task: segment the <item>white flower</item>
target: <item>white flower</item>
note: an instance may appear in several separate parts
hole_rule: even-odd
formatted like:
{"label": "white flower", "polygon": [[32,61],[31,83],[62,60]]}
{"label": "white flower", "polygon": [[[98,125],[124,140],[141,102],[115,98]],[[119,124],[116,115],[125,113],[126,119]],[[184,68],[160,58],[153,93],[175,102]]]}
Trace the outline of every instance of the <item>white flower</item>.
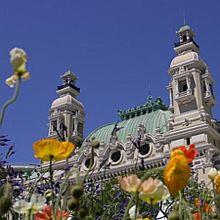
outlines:
{"label": "white flower", "polygon": [[26,68],[27,58],[26,52],[23,49],[15,48],[10,51],[10,61],[12,65],[13,69],[13,75],[10,77],[6,79],[6,84],[10,86],[10,87],[14,87],[14,86],[17,82],[19,79],[19,78],[23,80],[28,80],[30,77],[30,75]]}
{"label": "white flower", "polygon": [[43,196],[34,194],[31,198],[29,203],[25,200],[19,200],[14,203],[13,208],[14,211],[20,214],[26,214],[30,213],[33,214],[37,212],[42,209],[43,209],[44,206],[46,201],[44,197]]}
{"label": "white flower", "polygon": [[26,53],[23,49],[17,48],[13,48],[10,52],[10,61],[13,67],[13,71],[17,73],[22,73],[27,72],[26,67],[27,57]]}
{"label": "white flower", "polygon": [[208,173],[208,177],[209,179],[214,180],[214,179],[218,174],[218,172],[216,168],[211,168]]}
{"label": "white flower", "polygon": [[[129,216],[131,219],[135,219],[135,215],[136,205],[132,206],[129,210]],[[138,210],[136,214],[137,215],[139,215]]]}
{"label": "white flower", "polygon": [[5,82],[9,87],[13,88],[16,83],[18,79],[18,76],[14,75],[10,76],[12,77],[7,78]]}

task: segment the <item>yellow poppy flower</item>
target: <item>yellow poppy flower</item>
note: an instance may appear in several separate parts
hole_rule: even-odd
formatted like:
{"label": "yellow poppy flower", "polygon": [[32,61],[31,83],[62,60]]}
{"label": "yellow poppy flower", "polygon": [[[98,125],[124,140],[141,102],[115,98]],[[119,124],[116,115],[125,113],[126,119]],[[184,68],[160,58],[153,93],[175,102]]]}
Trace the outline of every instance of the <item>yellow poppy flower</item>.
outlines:
{"label": "yellow poppy flower", "polygon": [[214,182],[216,190],[217,193],[220,194],[220,174],[217,175],[216,177],[215,175]]}
{"label": "yellow poppy flower", "polygon": [[47,138],[48,139],[43,139],[38,141],[33,144],[33,148],[35,152],[35,158],[41,159],[43,161],[50,161],[51,158],[54,161],[58,161],[63,160],[69,157],[74,150],[75,149],[75,145],[69,142],[61,142],[55,139],[51,139]]}
{"label": "yellow poppy flower", "polygon": [[190,172],[191,170],[188,164],[188,160],[184,155],[176,153],[178,154],[172,155],[172,157],[169,161],[164,171],[164,180],[165,184],[168,188],[170,192],[170,193],[174,195],[178,193],[178,191],[183,189],[188,183],[189,178],[190,176]]}

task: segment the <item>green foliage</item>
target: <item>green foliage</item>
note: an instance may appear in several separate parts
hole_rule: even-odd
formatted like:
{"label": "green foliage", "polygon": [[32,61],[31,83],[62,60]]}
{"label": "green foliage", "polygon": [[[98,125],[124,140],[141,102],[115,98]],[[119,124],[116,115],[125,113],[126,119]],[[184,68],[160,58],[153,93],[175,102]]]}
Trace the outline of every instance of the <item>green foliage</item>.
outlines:
{"label": "green foliage", "polygon": [[[114,178],[103,181],[98,182],[100,183],[90,183],[86,184],[84,193],[83,198],[83,203],[89,207],[90,207],[89,212],[90,215],[96,218],[104,220],[111,219],[121,219],[128,204],[131,199],[132,201],[132,205],[136,204],[132,196],[132,195],[122,190],[119,185],[116,179]],[[156,168],[154,169],[145,170],[141,171],[137,171],[136,173],[140,178],[147,179],[150,177],[157,178],[161,180],[163,179],[163,168]],[[139,208],[138,206],[139,213],[144,213],[145,216],[149,216],[150,213],[156,216],[159,210],[159,204],[151,206],[145,202],[139,201]]]}

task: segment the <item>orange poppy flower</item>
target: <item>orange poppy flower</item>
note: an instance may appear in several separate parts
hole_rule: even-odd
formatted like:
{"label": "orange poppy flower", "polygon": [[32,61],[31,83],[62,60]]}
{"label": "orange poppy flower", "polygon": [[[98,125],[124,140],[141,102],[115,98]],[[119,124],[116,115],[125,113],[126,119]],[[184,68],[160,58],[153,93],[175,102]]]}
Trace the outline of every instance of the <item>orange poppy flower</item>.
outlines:
{"label": "orange poppy flower", "polygon": [[199,208],[199,210],[202,206],[202,210],[206,213],[209,213],[215,210],[212,209],[214,208],[210,206],[207,202],[203,203],[202,202],[199,198],[196,198],[195,200],[195,204],[196,208]]}
{"label": "orange poppy flower", "polygon": [[188,161],[186,157],[182,154],[177,154],[174,156],[172,156],[167,165],[164,171],[164,180],[165,184],[168,188],[171,194],[175,195],[179,192],[178,191],[183,189],[188,183],[188,181],[190,177],[190,172],[191,170],[188,164]]}
{"label": "orange poppy flower", "polygon": [[202,220],[201,215],[199,212],[194,213],[192,214],[193,216],[193,220]]}
{"label": "orange poppy flower", "polygon": [[75,149],[75,145],[69,142],[61,142],[55,139],[48,138],[37,141],[33,144],[33,148],[35,152],[35,158],[41,159],[43,161],[50,161],[51,158],[54,161],[58,161],[63,160],[69,157],[74,150]]}
{"label": "orange poppy flower", "polygon": [[[52,220],[52,207],[50,206],[46,206],[42,211],[35,214],[35,220]],[[56,215],[55,220],[65,220],[69,217],[70,213],[68,211],[58,210],[56,213]]]}
{"label": "orange poppy flower", "polygon": [[182,154],[188,159],[188,163],[191,163],[197,155],[198,154],[198,150],[196,149],[194,144],[192,144],[188,147],[190,148],[188,150],[185,146],[181,146],[174,149],[173,150],[171,153],[171,157],[172,157],[178,154]]}
{"label": "orange poppy flower", "polygon": [[188,147],[190,148],[188,149],[184,146],[179,147],[178,149],[179,149],[184,152],[185,155],[188,160],[189,163],[193,163],[192,162],[197,155],[198,154],[198,150],[196,149],[194,144],[192,144]]}

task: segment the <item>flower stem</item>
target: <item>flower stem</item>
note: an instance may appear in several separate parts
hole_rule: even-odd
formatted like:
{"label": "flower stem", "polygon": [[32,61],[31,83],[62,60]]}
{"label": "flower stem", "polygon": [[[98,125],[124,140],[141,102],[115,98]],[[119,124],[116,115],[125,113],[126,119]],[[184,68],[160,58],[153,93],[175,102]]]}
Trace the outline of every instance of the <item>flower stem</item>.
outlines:
{"label": "flower stem", "polygon": [[49,168],[50,182],[51,189],[52,195],[52,212],[53,210],[52,214],[53,212],[52,217],[53,220],[55,219],[55,214],[56,216],[55,212],[54,208],[55,210],[55,206],[54,202],[55,204],[54,197],[54,190],[53,179],[53,175],[52,162],[52,158],[54,157],[50,156]]}
{"label": "flower stem", "polygon": [[217,213],[217,216],[220,217],[220,208],[216,201],[216,198],[215,200],[217,193],[216,194],[216,189],[215,185],[214,180],[212,180],[212,184],[213,190],[214,201]]}
{"label": "flower stem", "polygon": [[183,220],[182,215],[183,217],[182,213],[183,215],[182,204],[182,194],[180,190],[179,193],[179,210],[178,208],[179,215],[181,220]]}
{"label": "flower stem", "polygon": [[139,193],[137,190],[136,194],[136,198],[135,207],[135,220],[137,216],[138,207],[139,197]]}
{"label": "flower stem", "polygon": [[31,210],[29,210],[28,213],[25,214],[25,220],[32,220],[33,219],[32,216]]}
{"label": "flower stem", "polygon": [[151,197],[150,202],[150,210],[151,216],[149,216],[153,218],[154,213],[153,212],[153,199]]}
{"label": "flower stem", "polygon": [[6,110],[10,104],[11,104],[16,101],[17,98],[19,93],[20,88],[20,84],[21,80],[20,77],[17,81],[15,88],[14,93],[12,97],[12,98],[7,101],[6,101],[1,110],[0,115],[0,127],[2,126],[4,117]]}

